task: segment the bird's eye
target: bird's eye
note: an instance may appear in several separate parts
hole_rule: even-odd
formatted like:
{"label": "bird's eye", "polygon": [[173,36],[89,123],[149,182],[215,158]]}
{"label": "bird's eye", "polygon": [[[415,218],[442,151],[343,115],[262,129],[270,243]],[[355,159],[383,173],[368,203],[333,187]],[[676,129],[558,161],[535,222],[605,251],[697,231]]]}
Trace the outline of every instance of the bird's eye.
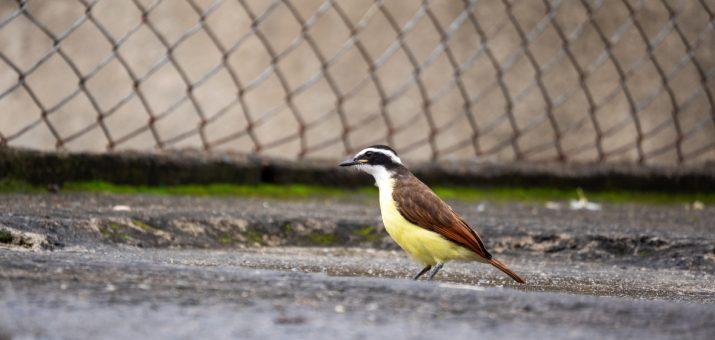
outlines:
{"label": "bird's eye", "polygon": [[366,158],[367,157],[371,157],[373,154],[373,152],[369,151],[365,153]]}

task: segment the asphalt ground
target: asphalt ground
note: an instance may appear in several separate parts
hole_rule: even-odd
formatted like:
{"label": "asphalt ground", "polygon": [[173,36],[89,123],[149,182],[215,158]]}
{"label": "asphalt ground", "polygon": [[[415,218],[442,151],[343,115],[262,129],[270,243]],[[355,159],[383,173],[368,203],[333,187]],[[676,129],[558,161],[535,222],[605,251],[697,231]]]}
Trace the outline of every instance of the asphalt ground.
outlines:
{"label": "asphalt ground", "polygon": [[29,195],[0,195],[0,231],[7,231],[0,242],[0,338],[199,338],[429,338],[448,336],[454,338],[712,338],[715,334],[715,208],[686,206],[604,205],[600,211],[571,210],[564,203],[558,210],[540,203],[452,202],[455,209],[482,234],[490,251],[526,279],[527,285],[516,285],[495,269],[476,263],[449,263],[433,282],[408,279],[419,269],[383,235],[376,204],[359,200],[278,200],[87,194]]}

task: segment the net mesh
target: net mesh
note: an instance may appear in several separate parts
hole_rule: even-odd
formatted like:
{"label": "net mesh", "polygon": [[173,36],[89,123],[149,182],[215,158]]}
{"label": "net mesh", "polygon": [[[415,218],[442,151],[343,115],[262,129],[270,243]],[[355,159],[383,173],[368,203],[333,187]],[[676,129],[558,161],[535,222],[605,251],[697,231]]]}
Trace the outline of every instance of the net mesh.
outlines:
{"label": "net mesh", "polygon": [[459,160],[595,162],[617,161],[676,164],[715,160],[715,41],[714,1],[557,1],[472,0],[456,1],[367,1],[131,0],[123,1],[58,0],[52,1],[4,1],[0,3],[0,144],[49,150],[94,151],[199,148],[208,151],[233,151],[291,158],[340,158],[372,143],[389,143],[407,158],[421,160]]}

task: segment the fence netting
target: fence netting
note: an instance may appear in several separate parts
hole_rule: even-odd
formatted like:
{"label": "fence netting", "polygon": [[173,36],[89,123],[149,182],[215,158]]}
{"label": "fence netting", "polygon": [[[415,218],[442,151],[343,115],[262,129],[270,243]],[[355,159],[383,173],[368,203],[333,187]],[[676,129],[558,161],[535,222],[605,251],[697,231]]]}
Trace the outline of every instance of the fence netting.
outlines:
{"label": "fence netting", "polygon": [[88,0],[0,1],[0,144],[46,150],[93,151],[199,148],[208,151],[232,151],[290,158],[340,158],[370,144],[390,143],[407,159],[424,160],[562,161],[620,161],[644,163],[691,164],[715,160],[715,33],[715,1],[617,0],[602,1],[516,0],[351,1],[253,0]]}

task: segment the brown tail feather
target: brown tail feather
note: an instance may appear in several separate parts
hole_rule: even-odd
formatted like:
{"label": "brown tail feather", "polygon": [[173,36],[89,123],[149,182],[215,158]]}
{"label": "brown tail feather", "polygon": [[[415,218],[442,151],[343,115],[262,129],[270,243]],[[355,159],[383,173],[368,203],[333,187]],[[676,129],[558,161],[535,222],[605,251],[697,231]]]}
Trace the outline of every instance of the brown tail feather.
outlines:
{"label": "brown tail feather", "polygon": [[518,275],[508,268],[501,262],[493,258],[488,260],[490,264],[497,268],[509,276],[517,282],[520,283],[525,283],[524,279],[523,279]]}

